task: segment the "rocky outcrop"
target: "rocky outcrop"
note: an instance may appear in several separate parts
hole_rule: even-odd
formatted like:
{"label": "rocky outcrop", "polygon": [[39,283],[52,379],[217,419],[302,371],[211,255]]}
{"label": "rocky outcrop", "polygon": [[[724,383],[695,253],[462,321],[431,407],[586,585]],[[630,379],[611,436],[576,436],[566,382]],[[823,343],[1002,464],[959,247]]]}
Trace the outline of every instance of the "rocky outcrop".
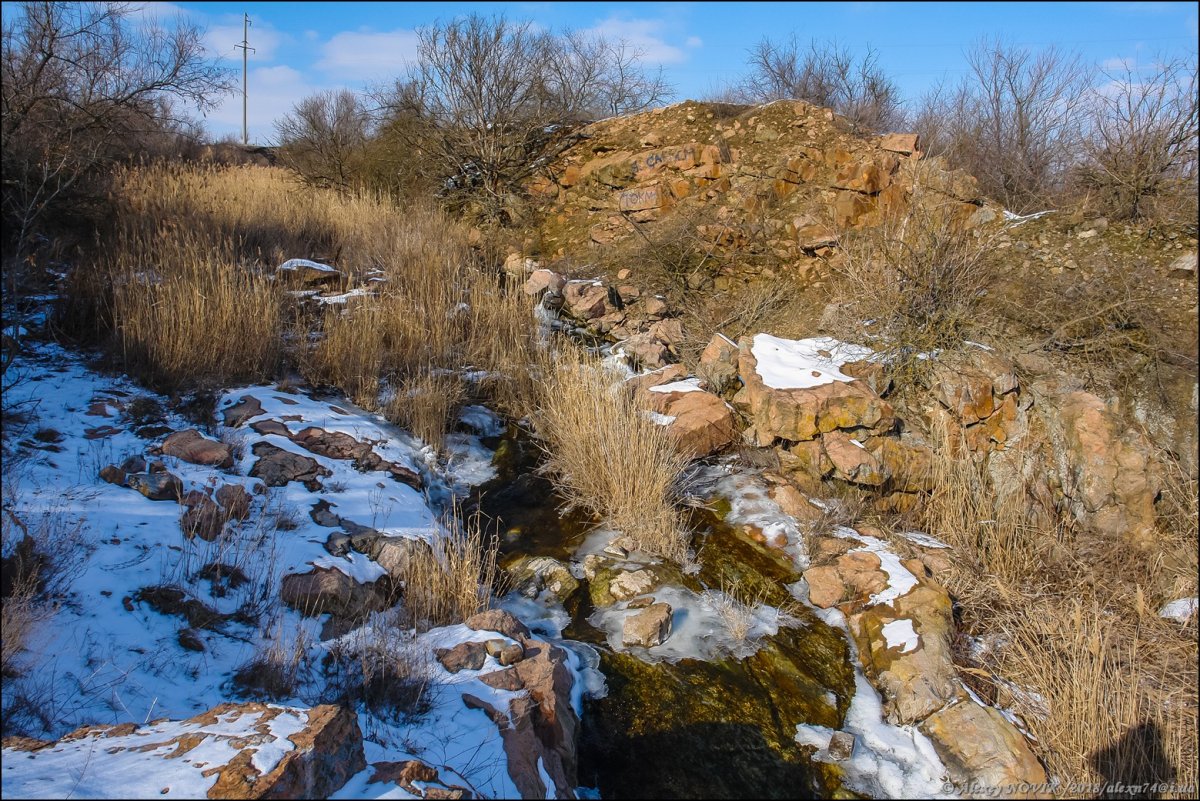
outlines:
{"label": "rocky outcrop", "polygon": [[246,395],[223,411],[223,419],[226,426],[235,428],[240,426],[248,420],[264,413],[264,409],[258,399],[250,395]]}
{"label": "rocky outcrop", "polygon": [[[300,709],[255,703],[237,704],[227,703],[182,721],[161,721],[146,725],[84,726],[53,743],[45,743],[36,748],[21,747],[20,757],[5,741],[4,793],[19,797],[55,797],[124,798],[174,790],[183,796],[221,799],[326,798],[341,788],[352,775],[364,769],[363,740],[354,711],[331,705]],[[77,765],[89,766],[81,775]]]}
{"label": "rocky outcrop", "polygon": [[[467,707],[484,711],[500,731],[506,753],[508,771],[522,798],[574,798],[574,789],[577,785],[577,761],[576,748],[579,720],[571,703],[572,680],[565,653],[561,648],[531,637],[527,629],[509,613],[501,610],[489,610],[467,619],[466,624],[471,629],[496,631],[517,641],[522,649],[522,658],[506,670],[491,674],[490,685],[507,689],[523,689],[527,692],[512,699],[507,710],[501,710],[468,692],[462,695]],[[543,777],[548,777],[554,786],[549,789]]]}

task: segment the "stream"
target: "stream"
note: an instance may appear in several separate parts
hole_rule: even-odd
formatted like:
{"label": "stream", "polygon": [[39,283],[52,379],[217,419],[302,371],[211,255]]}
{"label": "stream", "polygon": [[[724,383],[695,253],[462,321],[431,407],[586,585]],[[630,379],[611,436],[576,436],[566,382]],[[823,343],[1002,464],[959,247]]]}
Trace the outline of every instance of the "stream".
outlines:
{"label": "stream", "polygon": [[[730,502],[718,495],[687,512],[702,567],[691,575],[674,568],[669,585],[700,594],[734,581],[759,602],[786,611],[775,634],[763,635],[745,649],[754,652],[739,659],[727,652],[708,659],[686,658],[648,662],[631,651],[614,651],[603,630],[593,625],[595,610],[586,580],[563,603],[571,619],[562,636],[592,645],[599,653],[608,695],[585,700],[579,754],[579,784],[597,789],[603,798],[833,798],[858,797],[844,788],[838,766],[811,759],[795,739],[798,722],[840,729],[856,688],[852,656],[842,632],[824,623],[791,596],[785,585],[801,579],[790,555],[754,541],[742,527],[726,523]],[[511,565],[524,557],[550,557],[576,566],[594,522],[578,513],[560,513],[560,499],[549,480],[537,472],[541,455],[532,437],[513,425],[503,437],[484,444],[495,448],[496,478],[476,490],[472,500],[476,509],[500,531],[501,564]]]}

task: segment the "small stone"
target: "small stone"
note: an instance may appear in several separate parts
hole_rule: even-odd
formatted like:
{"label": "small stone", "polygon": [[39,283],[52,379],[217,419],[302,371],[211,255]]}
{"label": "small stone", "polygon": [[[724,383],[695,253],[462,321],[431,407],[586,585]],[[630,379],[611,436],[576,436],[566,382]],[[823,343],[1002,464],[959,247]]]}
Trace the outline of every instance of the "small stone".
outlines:
{"label": "small stone", "polygon": [[513,665],[521,661],[524,657],[524,649],[519,643],[514,643],[502,649],[497,657],[497,659],[502,666],[508,666]]}
{"label": "small stone", "polygon": [[636,613],[625,618],[622,636],[623,645],[628,646],[650,648],[661,644],[670,636],[672,608],[668,603],[655,603]]}
{"label": "small stone", "polygon": [[471,670],[478,670],[482,668],[485,662],[487,654],[485,644],[477,642],[465,642],[448,649],[436,649],[435,654],[439,662],[451,673],[456,673],[464,669]]}
{"label": "small stone", "polygon": [[654,598],[650,595],[645,597],[637,598],[629,601],[626,607],[628,609],[642,609],[648,607],[654,602]]}
{"label": "small stone", "polygon": [[830,758],[836,761],[843,761],[848,759],[852,756],[855,743],[855,739],[854,735],[844,731],[836,731],[832,736],[827,750]]}

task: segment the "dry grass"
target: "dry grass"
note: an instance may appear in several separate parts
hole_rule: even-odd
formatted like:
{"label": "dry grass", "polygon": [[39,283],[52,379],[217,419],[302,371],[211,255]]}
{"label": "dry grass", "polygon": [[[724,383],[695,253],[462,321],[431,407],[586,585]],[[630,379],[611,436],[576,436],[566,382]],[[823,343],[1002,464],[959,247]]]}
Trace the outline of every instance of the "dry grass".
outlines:
{"label": "dry grass", "polygon": [[639,549],[682,563],[687,558],[688,540],[674,503],[678,490],[678,478],[687,461],[677,453],[667,430],[648,419],[618,378],[580,354],[562,356],[545,377],[538,429],[546,444],[548,468],[569,504],[583,508],[636,542]]}
{"label": "dry grass", "polygon": [[[513,406],[528,405],[528,363],[535,339],[527,298],[501,289],[498,271],[481,249],[470,245],[467,229],[436,209],[413,206],[401,208],[382,195],[336,193],[297,186],[283,170],[255,167],[172,167],[123,169],[113,182],[114,230],[89,281],[75,280],[79,293],[67,307],[80,327],[97,326],[109,314],[125,367],[163,389],[274,378],[283,364],[295,361],[308,381],[336,386],[365,408],[380,409],[380,390],[420,380],[424,373],[472,368],[518,375],[502,389]],[[333,264],[355,284],[370,278],[373,296],[356,300],[348,309],[333,305],[317,320],[307,319],[272,275],[280,262],[299,256]],[[433,407],[415,416],[435,420],[443,411]]]}
{"label": "dry grass", "polygon": [[348,704],[356,708],[360,703],[374,714],[397,720],[408,720],[420,715],[430,708],[428,691],[432,675],[429,651],[414,642],[414,633],[396,612],[385,612],[371,616],[361,627],[339,641],[330,651],[325,667],[327,683],[321,701]]}
{"label": "dry grass", "polygon": [[73,582],[86,566],[87,555],[83,542],[84,523],[61,511],[49,511],[32,520],[27,520],[15,512],[16,499],[7,497],[0,521],[0,551],[4,553],[3,596],[0,614],[3,636],[0,640],[0,675],[7,678],[20,675],[20,656],[39,625],[53,616],[61,599],[68,593]]}
{"label": "dry grass", "polygon": [[388,404],[384,414],[388,420],[404,427],[439,452],[443,451],[445,438],[466,398],[466,386],[461,376],[451,372],[430,372],[418,373],[405,381]]}
{"label": "dry grass", "polygon": [[109,270],[114,277],[114,319],[124,368],[151,385],[168,390],[187,385],[220,386],[231,382],[255,380],[273,375],[279,366],[283,320],[283,294],[279,287],[266,278],[236,267],[230,242],[212,242],[194,233],[164,228],[151,235],[129,233],[119,237],[110,255]]}
{"label": "dry grass", "polygon": [[307,634],[302,627],[296,627],[289,636],[284,632],[282,619],[263,627],[264,637],[256,646],[253,656],[234,673],[233,682],[251,697],[273,700],[284,700],[294,695],[302,682],[309,663]]}
{"label": "dry grass", "polygon": [[434,550],[414,550],[403,578],[404,590],[404,604],[412,624],[422,630],[439,626],[460,623],[474,614],[488,608],[499,579],[497,564],[497,540],[483,531],[478,515],[461,520],[458,509],[453,509],[442,519],[443,536]]}
{"label": "dry grass", "polygon": [[[1031,497],[1023,484],[1002,495],[969,454],[943,437],[935,451],[935,490],[921,515],[924,528],[953,547],[953,566],[943,578],[962,605],[967,626],[999,643],[985,653],[981,665],[1001,703],[1016,709],[1036,739],[1034,746],[1054,777],[1069,784],[1171,782],[1194,786],[1197,780],[1197,660],[1195,619],[1186,628],[1158,617],[1156,610],[1167,600],[1196,593],[1196,571],[1179,570],[1165,555],[1196,552],[1195,503],[1192,499],[1190,525],[1169,526],[1160,532],[1160,552],[1144,554],[1073,531],[1068,524],[1046,512],[1031,513]],[[1184,489],[1173,490],[1182,500]]]}
{"label": "dry grass", "polygon": [[755,621],[755,609],[766,603],[765,588],[760,588],[757,594],[753,593],[738,580],[722,577],[718,593],[709,593],[708,600],[725,624],[731,637],[738,642],[747,641]]}

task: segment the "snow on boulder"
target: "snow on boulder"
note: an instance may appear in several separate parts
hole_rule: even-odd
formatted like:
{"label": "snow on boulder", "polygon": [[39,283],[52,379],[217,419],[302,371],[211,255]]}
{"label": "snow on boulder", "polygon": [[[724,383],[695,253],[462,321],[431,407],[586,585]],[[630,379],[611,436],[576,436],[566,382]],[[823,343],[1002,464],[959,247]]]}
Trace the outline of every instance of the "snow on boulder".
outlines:
{"label": "snow on boulder", "polygon": [[882,434],[894,425],[893,408],[866,384],[841,370],[847,363],[866,359],[873,353],[866,348],[825,337],[791,341],[759,333],[740,341],[738,363],[743,386],[733,401],[752,421],[751,435],[758,445],[770,445],[778,438],[793,441],[807,441],[829,431],[859,429]]}
{"label": "snow on boulder", "polygon": [[338,270],[329,265],[305,259],[291,259],[286,261],[277,268],[277,274],[282,278],[298,281],[302,285],[314,285],[328,283],[338,280],[343,276]]}
{"label": "snow on boulder", "polygon": [[325,798],[342,787],[351,776],[366,767],[357,716],[350,710],[330,704],[303,710],[259,703],[226,703],[186,720],[158,722],[140,727],[133,724],[82,727],[53,743],[22,738],[3,749],[3,785],[5,798],[142,798],[159,797],[210,798]]}

